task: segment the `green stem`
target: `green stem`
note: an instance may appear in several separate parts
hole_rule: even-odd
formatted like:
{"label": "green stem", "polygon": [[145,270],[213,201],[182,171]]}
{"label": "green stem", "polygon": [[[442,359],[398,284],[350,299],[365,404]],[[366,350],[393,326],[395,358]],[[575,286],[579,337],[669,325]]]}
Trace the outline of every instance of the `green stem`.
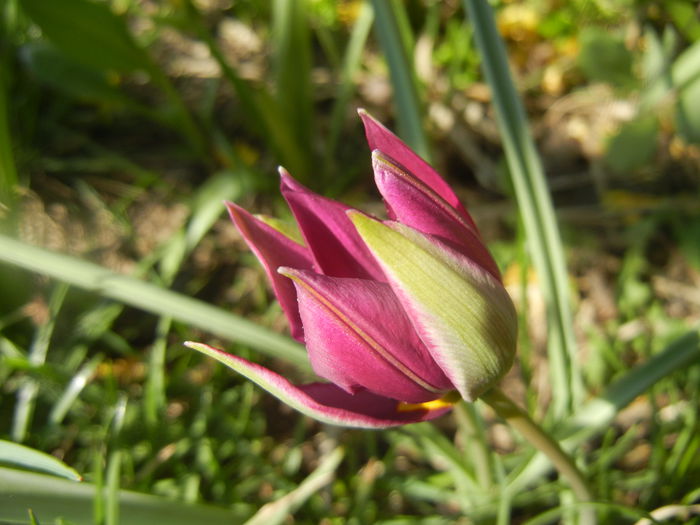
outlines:
{"label": "green stem", "polygon": [[[528,414],[503,393],[497,386],[485,394],[480,398],[494,409],[497,415],[503,419],[514,428],[537,449],[542,452],[550,459],[561,476],[568,481],[577,499],[581,502],[591,502],[593,498],[583,475],[568,454],[564,452],[557,442],[552,439]],[[582,516],[582,523],[591,524],[597,523],[592,509],[584,509]]]}

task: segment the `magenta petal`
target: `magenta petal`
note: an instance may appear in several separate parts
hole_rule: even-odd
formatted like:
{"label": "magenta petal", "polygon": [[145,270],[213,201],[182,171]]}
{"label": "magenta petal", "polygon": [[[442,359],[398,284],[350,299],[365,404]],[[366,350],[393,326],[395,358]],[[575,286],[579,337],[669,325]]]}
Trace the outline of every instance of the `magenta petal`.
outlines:
{"label": "magenta petal", "polygon": [[372,157],[376,183],[379,190],[393,213],[395,219],[424,233],[436,236],[466,255],[500,281],[500,271],[472,222],[467,221],[439,195],[420,180],[394,163],[393,159],[378,151],[374,151]]}
{"label": "magenta petal", "polygon": [[430,420],[438,417],[449,411],[451,407],[445,407],[427,410],[398,411],[398,404],[395,400],[374,394],[365,390],[353,394],[349,394],[336,386],[328,383],[311,383],[300,387],[309,397],[337,412],[337,416],[347,417],[352,414],[361,424],[354,424],[343,421],[337,423],[350,426],[374,427],[378,428]]}
{"label": "magenta petal", "polygon": [[337,277],[353,277],[386,281],[379,267],[346,215],[346,211],[352,208],[319,195],[309,190],[295,180],[285,170],[280,170],[281,178],[281,190],[292,211],[319,270],[324,274]]}
{"label": "magenta petal", "polygon": [[188,342],[187,346],[212,357],[256,383],[286,404],[313,418],[326,423],[350,427],[369,428],[384,428],[433,419],[442,415],[449,410],[449,406],[430,410],[422,409],[399,411],[399,402],[365,391],[360,391],[353,395],[346,392],[334,385],[325,383],[315,383],[299,386],[295,386],[282,376],[266,368],[204,344]]}
{"label": "magenta petal", "polygon": [[368,143],[371,150],[379,150],[393,159],[438,194],[464,218],[470,224],[475,227],[472,219],[454,192],[441,176],[426,162],[414,152],[400,139],[382,124],[361,108],[358,112],[363,122]]}
{"label": "magenta petal", "polygon": [[307,349],[311,363],[316,373],[352,393],[363,387],[382,396],[413,403],[419,403],[435,399],[441,393],[455,388],[435,362],[413,328],[399,301],[388,284],[358,279],[328,277],[310,272],[283,268],[279,271],[295,281]]}
{"label": "magenta petal", "polygon": [[290,324],[291,336],[303,343],[303,332],[295,289],[292,283],[286,278],[280,275],[276,270],[281,266],[290,266],[303,269],[311,269],[313,264],[308,249],[287,237],[258,219],[236,204],[226,203],[231,218],[245,240],[262,264],[271,283],[274,292]]}

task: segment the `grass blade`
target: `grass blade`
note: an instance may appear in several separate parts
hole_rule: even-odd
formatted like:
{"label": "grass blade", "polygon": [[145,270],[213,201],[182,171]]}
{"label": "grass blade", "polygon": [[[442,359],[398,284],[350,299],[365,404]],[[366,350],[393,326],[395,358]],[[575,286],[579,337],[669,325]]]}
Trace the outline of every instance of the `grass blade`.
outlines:
{"label": "grass blade", "polygon": [[48,419],[49,423],[53,425],[59,425],[63,420],[72,406],[88,383],[90,379],[103,359],[103,355],[96,355],[86,363],[72,376],[70,381],[63,393],[53,406]]}
{"label": "grass blade", "polygon": [[12,442],[0,440],[0,464],[53,475],[73,481],[80,481],[82,478],[79,473],[56,458],[43,452]]}
{"label": "grass blade", "polygon": [[514,86],[508,64],[505,48],[496,26],[492,8],[486,0],[462,0],[470,19],[477,45],[481,53],[483,71],[491,90],[506,157],[518,204],[525,228],[531,256],[548,304],[548,347],[552,385],[552,409],[555,417],[560,418],[570,413],[580,402],[583,396],[582,380],[576,361],[576,353],[565,259],[553,207],[538,154],[528,128],[525,112]]}
{"label": "grass blade", "polygon": [[[0,468],[0,521],[25,523],[27,517],[27,509],[31,508],[38,519],[45,523],[53,523],[59,518],[81,524],[93,523],[93,511],[92,507],[96,492],[95,486],[89,483],[73,482],[45,475],[4,468]],[[119,491],[119,515],[122,523],[133,525],[151,525],[155,523],[166,523],[170,525],[190,525],[194,523],[205,523],[209,525],[229,525],[240,521],[236,515],[228,510],[202,505],[187,505],[179,502],[128,491]]]}
{"label": "grass blade", "polygon": [[245,522],[245,525],[277,525],[285,522],[286,518],[297,509],[314,494],[332,481],[335,471],[343,459],[344,453],[343,448],[337,448],[330,453],[312,473],[293,490],[281,498],[262,507],[252,518]]}
{"label": "grass blade", "polygon": [[[28,360],[31,366],[38,367],[45,363],[49,345],[55,324],[55,320],[62,305],[69,287],[63,283],[59,283],[55,288],[51,296],[48,307],[48,320],[38,328],[29,351]],[[17,402],[15,406],[11,436],[14,440],[20,442],[24,440],[29,429],[34,408],[34,403],[38,390],[38,384],[35,380],[30,379],[17,391]]]}
{"label": "grass blade", "polygon": [[[308,146],[312,143],[313,92],[311,82],[311,53],[309,27],[306,17],[306,0],[275,0],[272,4],[272,28],[275,44],[274,66],[276,81],[276,97],[282,114],[277,116],[286,119],[299,144],[307,146],[301,150],[308,158],[311,150]],[[304,163],[307,168],[311,166],[311,159],[306,158]],[[308,177],[311,173],[303,173],[298,176]]]}
{"label": "grass blade", "polygon": [[[12,147],[12,143],[8,116],[7,91],[7,80],[6,76],[9,69],[3,65],[0,68],[0,217],[4,216],[7,209],[10,209],[16,185],[18,180]],[[4,57],[0,57],[0,58],[5,63]]]}
{"label": "grass blade", "polygon": [[405,40],[401,36],[398,20],[395,10],[402,6],[386,0],[371,0],[375,13],[375,28],[377,38],[382,48],[389,66],[396,104],[397,120],[399,134],[413,150],[426,160],[430,162],[430,150],[428,141],[424,131],[421,117],[422,113],[417,82],[410,59],[410,53],[404,44]]}
{"label": "grass blade", "polygon": [[69,256],[52,252],[20,242],[4,235],[0,235],[0,260],[28,270],[43,274],[143,310],[159,315],[166,316],[207,331],[222,338],[252,347],[265,354],[283,359],[305,370],[310,369],[304,348],[290,339],[242,318],[203,302],[134,278],[118,274],[98,265]]}

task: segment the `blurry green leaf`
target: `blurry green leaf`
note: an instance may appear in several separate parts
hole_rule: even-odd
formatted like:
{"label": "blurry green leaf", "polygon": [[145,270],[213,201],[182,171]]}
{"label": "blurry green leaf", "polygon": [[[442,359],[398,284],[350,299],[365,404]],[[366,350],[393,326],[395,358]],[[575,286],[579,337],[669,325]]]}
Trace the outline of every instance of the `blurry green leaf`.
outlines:
{"label": "blurry green leaf", "polygon": [[697,6],[696,2],[690,2],[687,0],[666,0],[666,8],[679,31],[690,41],[696,41],[700,40],[700,20],[698,19]]}
{"label": "blurry green leaf", "polygon": [[245,175],[239,171],[225,171],[214,175],[198,188],[192,203],[192,216],[187,228],[186,235],[188,251],[193,249],[218,218],[226,211],[221,201],[235,201],[242,192],[241,178]]}
{"label": "blurry green leaf", "polygon": [[7,84],[6,69],[0,63],[0,218],[4,217],[5,211],[3,208],[9,209],[13,198],[18,178],[14,159],[11,134],[8,116]]}
{"label": "blurry green leaf", "polygon": [[641,168],[651,162],[656,152],[657,146],[658,124],[656,116],[650,115],[639,117],[623,124],[617,133],[612,137],[608,143],[604,158],[607,165],[614,171],[620,173],[627,173]]}
{"label": "blurry green leaf", "polygon": [[606,30],[596,27],[583,28],[580,35],[581,49],[578,61],[580,68],[589,80],[599,82],[607,82],[617,87],[626,88],[630,87],[636,82],[632,70],[632,54],[626,47],[622,38]]}
{"label": "blurry green leaf", "polygon": [[[31,508],[44,523],[53,522],[61,518],[80,524],[93,524],[93,501],[97,492],[95,485],[64,480],[44,475],[4,468],[0,468],[0,521],[6,521],[23,523],[27,521],[27,509]],[[119,516],[122,524],[135,525],[151,525],[155,523],[166,523],[170,525],[190,525],[195,524],[218,525],[229,525],[242,521],[234,513],[224,509],[201,505],[187,505],[180,502],[133,492],[119,491]]]}
{"label": "blurry green leaf", "polygon": [[680,95],[678,103],[676,107],[676,123],[680,134],[688,143],[700,144],[700,112],[698,109],[698,101],[700,101],[700,53],[696,53],[687,58],[694,61],[693,65],[696,69],[695,77],[694,81],[690,82],[680,91]]}
{"label": "blurry green leaf", "polygon": [[35,0],[20,0],[20,4],[25,12],[41,29],[46,38],[67,54],[85,65],[98,69],[128,72],[140,69],[149,70],[151,62],[146,53],[137,46],[127,28],[124,18],[116,15],[110,10],[108,3],[85,0],[63,0],[57,1]]}
{"label": "blurry green leaf", "polygon": [[372,0],[375,13],[375,32],[389,66],[395,103],[399,134],[413,150],[426,160],[430,161],[430,153],[429,144],[423,128],[421,103],[419,98],[417,80],[415,76],[410,58],[411,50],[407,49],[405,44],[407,39],[403,37],[400,28],[399,21],[402,17],[395,11],[405,8],[401,5],[385,0]]}
{"label": "blurry green leaf", "polygon": [[59,398],[54,404],[49,415],[49,421],[55,425],[60,424],[80,394],[86,386],[103,358],[103,355],[96,355],[89,361],[82,366],[77,372],[73,374],[70,381]]}
{"label": "blurry green leaf", "polygon": [[44,41],[35,41],[27,44],[20,49],[20,55],[30,71],[40,82],[69,96],[80,100],[117,105],[127,105],[132,102],[113,84],[109,80],[109,76],[107,72],[88,67],[62,53],[58,49]]}
{"label": "blurry green leaf", "polygon": [[700,270],[700,242],[697,241],[700,239],[700,216],[689,220],[682,217],[678,216],[673,224],[675,233],[678,239],[681,251],[689,263],[694,266],[696,270]]}
{"label": "blurry green leaf", "polygon": [[0,440],[0,465],[12,466],[34,471],[50,474],[68,479],[74,481],[79,481],[83,478],[76,471],[56,458],[43,452],[15,443],[3,440]]}
{"label": "blurry green leaf", "polygon": [[677,44],[677,38],[676,33],[668,29],[664,31],[663,36],[661,38],[653,27],[647,27],[644,33],[644,40],[645,48],[643,56],[643,73],[645,84],[644,91],[649,91],[649,85],[658,79],[663,78],[670,84],[670,68],[673,54]]}
{"label": "blurry green leaf", "polygon": [[537,30],[540,35],[546,39],[551,40],[571,33],[576,24],[572,16],[572,12],[566,9],[560,8],[547,13],[545,15],[538,25]]}
{"label": "blurry green leaf", "polygon": [[34,513],[30,508],[28,511],[30,523],[32,525],[40,525],[40,523],[36,517]]}
{"label": "blurry green leaf", "polygon": [[[643,112],[647,112],[656,108],[674,89],[675,113],[677,130],[688,143],[700,143],[700,113],[697,109],[697,102],[700,98],[700,41],[696,41],[681,53],[669,67],[667,63],[675,45],[675,41],[672,32],[665,32],[663,42],[659,40],[653,31],[647,31],[647,38],[646,71],[648,84],[642,93],[641,106]],[[658,73],[656,77],[648,76],[654,73]]]}
{"label": "blurry green leaf", "polygon": [[275,57],[276,93],[281,113],[276,117],[287,119],[304,152],[305,161],[302,167],[306,173],[295,174],[303,179],[310,177],[311,163],[310,159],[312,130],[311,123],[313,108],[313,92],[311,82],[311,52],[309,28],[306,16],[306,0],[274,0],[273,5],[273,32],[275,44]]}

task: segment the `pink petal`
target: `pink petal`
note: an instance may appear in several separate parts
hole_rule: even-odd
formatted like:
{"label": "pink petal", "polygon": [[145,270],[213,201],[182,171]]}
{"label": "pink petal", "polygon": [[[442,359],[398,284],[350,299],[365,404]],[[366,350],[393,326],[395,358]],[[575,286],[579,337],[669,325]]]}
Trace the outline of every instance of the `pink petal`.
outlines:
{"label": "pink petal", "polygon": [[475,228],[473,221],[459,199],[442,177],[427,163],[407,146],[404,142],[364,110],[360,108],[358,112],[363,122],[368,143],[371,150],[379,150],[393,159],[438,194],[466,220],[471,226]]}
{"label": "pink petal", "polygon": [[187,346],[216,359],[230,368],[251,380],[291,407],[313,418],[326,423],[351,427],[370,428],[383,428],[434,419],[449,411],[449,406],[432,410],[422,409],[399,411],[399,402],[365,391],[360,391],[353,395],[349,394],[333,384],[315,383],[299,386],[293,385],[285,378],[269,369],[201,343],[186,342]]}
{"label": "pink petal", "polygon": [[319,270],[324,274],[336,277],[353,277],[385,281],[385,279],[379,267],[347,217],[346,211],[351,208],[338,202],[319,195],[309,190],[295,180],[285,171],[281,169],[281,191],[292,211]]}
{"label": "pink petal", "polygon": [[419,338],[389,285],[369,280],[329,277],[310,272],[281,268],[280,272],[295,281],[307,349],[311,363],[316,373],[352,393],[363,387],[377,394],[398,400],[419,403],[435,399],[440,392],[445,392],[454,388]]}
{"label": "pink petal", "polygon": [[439,195],[423,182],[402,168],[380,151],[374,151],[372,155],[376,184],[397,221],[412,227],[426,234],[435,235],[467,256],[486,270],[500,281],[500,271],[472,222],[467,221]]}
{"label": "pink petal", "polygon": [[310,254],[307,248],[297,243],[255,217],[239,206],[233,203],[226,203],[231,218],[245,240],[262,264],[271,283],[274,292],[289,322],[292,337],[303,343],[303,330],[299,313],[295,288],[290,280],[278,274],[277,269],[281,266],[290,266],[303,269],[311,269],[313,265]]}

